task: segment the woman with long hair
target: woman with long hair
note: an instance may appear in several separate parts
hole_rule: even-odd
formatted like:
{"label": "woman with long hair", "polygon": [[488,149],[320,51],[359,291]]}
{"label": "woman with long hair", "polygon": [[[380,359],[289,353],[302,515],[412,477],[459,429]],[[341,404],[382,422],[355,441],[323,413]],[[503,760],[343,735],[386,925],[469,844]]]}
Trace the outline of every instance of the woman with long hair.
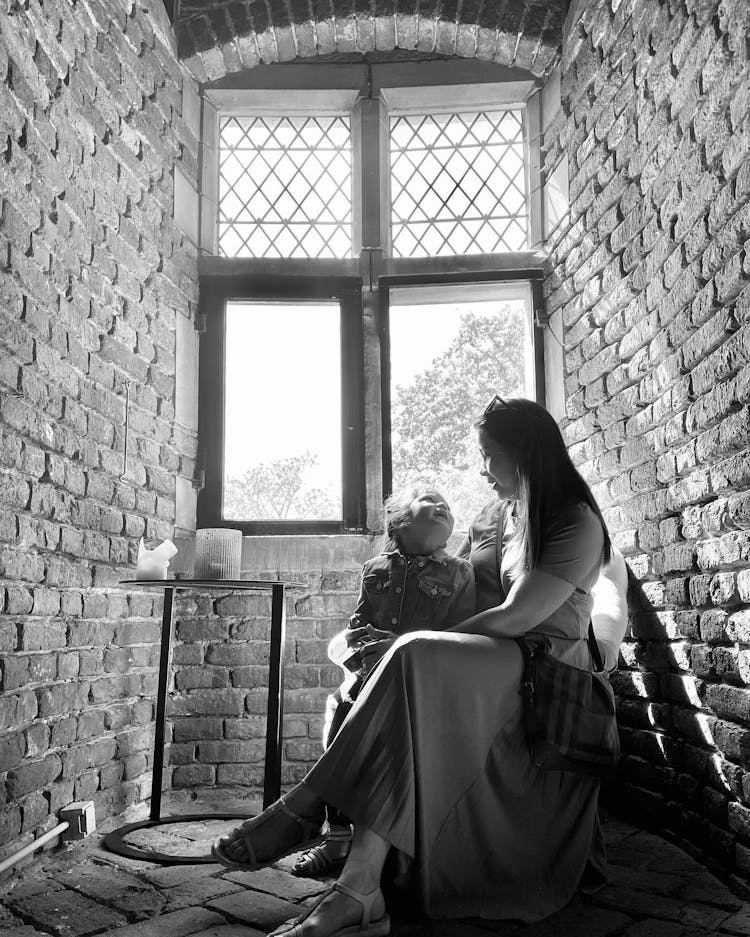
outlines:
{"label": "woman with long hair", "polygon": [[483,473],[495,495],[476,518],[459,553],[473,564],[477,590],[477,614],[443,632],[422,631],[400,637],[374,670],[332,744],[302,782],[264,812],[216,842],[218,859],[249,868],[261,867],[300,847],[319,829],[321,802],[332,803],[354,821],[354,837],[349,857],[334,888],[301,918],[273,931],[285,937],[380,937],[390,930],[380,882],[386,855],[396,850],[399,884],[410,889],[424,912],[434,917],[477,917],[540,920],[565,905],[577,890],[587,868],[602,870],[603,850],[597,816],[598,780],[586,776],[538,770],[530,759],[521,723],[522,654],[513,638],[525,634],[545,635],[555,656],[579,667],[593,667],[586,638],[592,610],[591,590],[612,549],[595,498],[571,462],[556,422],[544,408],[530,401],[494,398],[476,425]]}

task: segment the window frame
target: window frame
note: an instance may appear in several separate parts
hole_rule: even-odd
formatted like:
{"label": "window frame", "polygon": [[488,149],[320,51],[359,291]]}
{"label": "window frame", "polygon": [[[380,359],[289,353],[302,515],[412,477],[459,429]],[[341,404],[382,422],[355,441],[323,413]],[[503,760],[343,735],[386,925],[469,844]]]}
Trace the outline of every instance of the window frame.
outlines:
{"label": "window frame", "polygon": [[[201,281],[201,313],[204,329],[200,346],[199,369],[202,376],[224,374],[226,335],[226,307],[229,302],[279,302],[335,300],[340,304],[341,342],[341,436],[342,458],[342,520],[240,520],[223,518],[224,450],[224,380],[207,380],[200,381],[198,434],[204,459],[204,485],[198,497],[197,518],[199,527],[221,527],[239,529],[245,534],[333,534],[364,530],[364,394],[363,339],[361,313],[361,281],[351,277],[298,277],[285,281],[273,276],[248,276],[232,277],[213,275]],[[283,350],[279,349],[279,360],[283,365]],[[304,395],[299,407],[304,414]]]}
{"label": "window frame", "polygon": [[[203,165],[203,182],[205,197],[212,207],[201,215],[201,246],[222,260],[257,260],[253,258],[222,257],[219,253],[219,161],[221,120],[225,117],[275,117],[282,113],[284,117],[345,117],[349,119],[352,138],[352,229],[351,233],[352,257],[355,253],[356,243],[355,233],[361,225],[355,193],[359,154],[355,139],[354,115],[357,93],[351,89],[325,90],[309,88],[296,90],[290,103],[290,93],[276,89],[262,91],[248,91],[216,90],[209,93],[209,100],[213,106],[204,109],[203,136],[209,141]],[[305,263],[317,262],[307,258],[293,258]]]}
{"label": "window frame", "polygon": [[381,362],[380,388],[382,408],[383,445],[382,450],[382,472],[384,495],[392,493],[392,425],[390,334],[390,298],[392,291],[414,286],[467,285],[516,282],[525,282],[529,285],[531,297],[531,339],[536,401],[543,404],[546,396],[544,357],[544,334],[539,313],[543,303],[541,270],[534,268],[520,269],[511,274],[486,275],[480,278],[463,274],[439,277],[409,276],[386,276],[381,279],[381,336]]}
{"label": "window frame", "polygon": [[[391,118],[443,114],[449,111],[456,113],[475,113],[490,110],[520,110],[523,136],[524,174],[528,218],[527,223],[527,251],[506,251],[489,254],[476,253],[459,255],[442,254],[433,260],[462,258],[520,256],[534,249],[541,242],[541,187],[532,185],[533,179],[538,178],[541,163],[538,145],[532,146],[531,141],[539,142],[541,95],[532,93],[533,83],[521,81],[505,81],[477,84],[460,84],[449,86],[387,86],[380,89],[385,111],[384,117],[389,129]],[[430,261],[422,255],[414,258],[393,257],[392,252],[392,231],[390,213],[390,172],[387,182],[385,233],[386,256],[394,263]],[[385,135],[387,150],[389,133]]]}
{"label": "window frame", "polygon": [[[541,114],[541,83],[532,76],[486,63],[456,59],[447,82],[444,62],[271,65],[230,76],[202,90],[199,247],[200,307],[205,328],[200,353],[199,447],[204,461],[204,489],[198,496],[198,526],[237,527],[247,534],[317,534],[378,530],[384,497],[390,490],[391,474],[389,325],[388,298],[391,287],[427,284],[528,280],[532,287],[533,343],[537,401],[545,401],[544,333],[540,323],[545,321],[541,282],[543,275],[540,128]],[[222,349],[216,335],[229,299],[268,300],[332,298],[338,289],[347,293],[345,320],[357,320],[355,348],[358,374],[344,373],[347,342],[342,334],[342,426],[356,427],[356,452],[343,467],[344,521],[222,521],[220,515],[223,478],[223,442],[216,433],[223,430],[223,383],[214,378],[223,364]],[[444,255],[433,257],[390,257],[389,105],[432,113],[453,102],[455,110],[518,106],[523,107],[529,250],[491,254]],[[339,259],[217,257],[219,113],[269,113],[300,114],[341,112],[347,101],[351,106],[352,156],[352,257]],[[357,404],[357,419],[346,424],[343,404],[348,398]],[[350,430],[342,429],[342,447]]]}

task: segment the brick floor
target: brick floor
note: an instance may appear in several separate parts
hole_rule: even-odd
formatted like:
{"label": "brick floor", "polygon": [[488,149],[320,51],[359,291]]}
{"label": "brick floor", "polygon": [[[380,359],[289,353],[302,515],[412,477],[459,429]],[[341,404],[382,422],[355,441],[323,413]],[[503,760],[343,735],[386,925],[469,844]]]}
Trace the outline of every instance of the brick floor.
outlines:
{"label": "brick floor", "polygon": [[[0,936],[5,937],[90,937],[261,937],[315,898],[328,884],[324,881],[294,878],[289,872],[292,858],[255,873],[229,871],[213,863],[165,865],[122,857],[102,849],[99,832],[88,839],[47,852],[19,870],[13,879],[0,887]],[[663,839],[614,819],[603,822],[610,863],[610,883],[593,896],[576,896],[569,906],[546,920],[532,924],[475,920],[431,921],[403,913],[393,915],[393,937],[703,937],[750,937],[750,905],[687,854]],[[178,826],[154,831],[154,847],[170,852],[170,836],[176,851],[201,856],[217,832],[217,821],[190,824],[190,848]],[[148,831],[138,831],[140,842],[148,842]]]}

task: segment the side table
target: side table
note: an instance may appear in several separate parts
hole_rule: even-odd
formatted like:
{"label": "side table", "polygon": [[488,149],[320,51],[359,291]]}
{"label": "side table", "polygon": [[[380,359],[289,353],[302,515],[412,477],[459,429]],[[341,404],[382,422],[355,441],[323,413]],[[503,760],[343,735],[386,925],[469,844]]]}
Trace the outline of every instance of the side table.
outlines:
{"label": "side table", "polygon": [[125,837],[134,830],[172,823],[210,819],[246,818],[247,814],[190,814],[161,818],[161,805],[167,694],[173,631],[173,600],[176,591],[222,591],[271,592],[270,651],[263,798],[264,809],[280,797],[281,774],[285,630],[285,613],[284,592],[286,587],[303,587],[303,583],[262,580],[199,580],[193,579],[139,580],[122,580],[120,585],[162,589],[164,593],[152,776],[150,819],[121,826],[107,835],[102,844],[107,850],[132,858],[167,864],[213,862],[211,857],[180,856],[149,851],[125,841]]}

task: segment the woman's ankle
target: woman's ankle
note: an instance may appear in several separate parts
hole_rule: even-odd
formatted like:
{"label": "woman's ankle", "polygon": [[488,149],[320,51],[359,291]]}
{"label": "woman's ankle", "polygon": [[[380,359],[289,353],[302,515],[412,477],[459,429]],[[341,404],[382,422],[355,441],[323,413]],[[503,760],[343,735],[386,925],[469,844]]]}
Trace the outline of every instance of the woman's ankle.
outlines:
{"label": "woman's ankle", "polygon": [[384,865],[390,846],[388,842],[368,828],[355,826],[351,850],[341,874],[340,881],[349,887],[364,894],[368,894],[380,890],[380,883]]}
{"label": "woman's ankle", "polygon": [[369,894],[380,890],[380,875],[375,873],[370,867],[356,863],[347,862],[344,867],[338,879],[343,885],[347,886],[353,890],[365,894]]}

